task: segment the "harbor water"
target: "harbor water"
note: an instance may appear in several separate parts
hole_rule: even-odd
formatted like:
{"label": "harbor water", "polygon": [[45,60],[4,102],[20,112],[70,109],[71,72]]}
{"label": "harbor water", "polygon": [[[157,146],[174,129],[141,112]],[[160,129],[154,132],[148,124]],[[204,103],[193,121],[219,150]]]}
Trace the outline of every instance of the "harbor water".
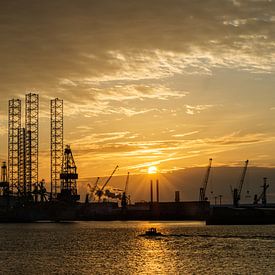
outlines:
{"label": "harbor water", "polygon": [[[5,224],[0,224],[0,274],[7,274],[275,274],[275,225],[225,226],[207,226],[202,222],[91,222],[53,223]],[[139,235],[144,233],[149,227],[155,227],[166,236],[156,237],[143,237]]]}

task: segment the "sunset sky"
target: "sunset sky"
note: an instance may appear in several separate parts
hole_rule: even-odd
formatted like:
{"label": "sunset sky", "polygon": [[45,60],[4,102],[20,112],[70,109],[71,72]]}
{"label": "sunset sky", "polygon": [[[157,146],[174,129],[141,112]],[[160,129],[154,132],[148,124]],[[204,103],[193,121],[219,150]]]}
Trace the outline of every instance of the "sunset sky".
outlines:
{"label": "sunset sky", "polygon": [[116,165],[120,165],[119,174],[147,172],[148,166],[155,165],[162,172],[188,167],[207,165],[210,156],[217,165],[243,165],[243,160],[250,159],[251,165],[269,167],[275,166],[275,5],[274,1],[254,0],[205,0],[201,1],[165,0],[89,0],[23,1],[1,0],[0,7],[0,141],[0,160],[7,160],[7,101],[12,98],[23,98],[26,92],[37,91],[40,96],[40,176],[49,179],[49,100],[55,97],[64,98],[65,132],[65,143],[71,144],[81,178],[110,174]]}

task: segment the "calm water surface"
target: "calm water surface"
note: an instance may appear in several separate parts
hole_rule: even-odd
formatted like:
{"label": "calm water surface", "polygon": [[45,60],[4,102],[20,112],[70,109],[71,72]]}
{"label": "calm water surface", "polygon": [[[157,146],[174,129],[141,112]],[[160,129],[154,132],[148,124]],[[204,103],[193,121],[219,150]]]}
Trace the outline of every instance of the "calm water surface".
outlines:
{"label": "calm water surface", "polygon": [[[275,274],[275,225],[261,226],[207,226],[199,222],[75,222],[73,223],[44,223],[22,224],[0,224],[0,274],[7,274],[143,274]],[[138,236],[150,227],[155,227],[167,236],[154,238],[142,237]]]}

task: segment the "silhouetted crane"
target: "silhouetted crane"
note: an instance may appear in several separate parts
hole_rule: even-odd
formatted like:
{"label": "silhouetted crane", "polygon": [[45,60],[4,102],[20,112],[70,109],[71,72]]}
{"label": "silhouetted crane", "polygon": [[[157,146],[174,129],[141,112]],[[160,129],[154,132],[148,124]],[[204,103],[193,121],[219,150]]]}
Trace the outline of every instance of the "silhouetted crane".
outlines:
{"label": "silhouetted crane", "polygon": [[96,181],[93,185],[92,187],[90,183],[87,184],[87,185],[89,189],[89,192],[86,197],[86,202],[90,202],[88,201],[94,198],[94,196],[95,192],[98,187],[98,184],[100,177],[97,177]]}
{"label": "silhouetted crane", "polygon": [[97,191],[96,194],[98,197],[98,201],[100,201],[103,194],[104,194],[103,190],[104,192],[104,189],[111,179],[113,175],[116,171],[119,166],[117,165],[107,180],[103,185],[100,190]]}
{"label": "silhouetted crane", "polygon": [[206,196],[206,191],[209,178],[212,162],[212,158],[210,158],[209,161],[209,165],[208,165],[206,173],[203,181],[202,186],[200,189],[199,198],[200,201],[206,201],[209,199]]}
{"label": "silhouetted crane", "polygon": [[233,192],[231,186],[231,190],[233,197],[233,204],[236,208],[237,207],[239,206],[239,202],[241,198],[241,194],[244,183],[245,178],[249,161],[250,160],[246,160],[245,163],[242,173],[238,188],[234,188]]}
{"label": "silhouetted crane", "polygon": [[130,174],[128,171],[125,185],[124,192],[125,193],[127,194],[129,181],[129,174]]}
{"label": "silhouetted crane", "polygon": [[264,182],[262,187],[263,189],[259,197],[255,193],[254,200],[253,204],[258,204],[261,199],[262,201],[262,205],[266,205],[267,201],[266,196],[266,192],[269,187],[269,184],[267,184],[267,178],[265,178],[267,177],[263,178]]}
{"label": "silhouetted crane", "polygon": [[130,173],[128,172],[125,185],[124,191],[122,195],[121,202],[121,204],[122,208],[126,208],[129,200],[129,196],[127,196],[127,193],[129,181],[129,175]]}

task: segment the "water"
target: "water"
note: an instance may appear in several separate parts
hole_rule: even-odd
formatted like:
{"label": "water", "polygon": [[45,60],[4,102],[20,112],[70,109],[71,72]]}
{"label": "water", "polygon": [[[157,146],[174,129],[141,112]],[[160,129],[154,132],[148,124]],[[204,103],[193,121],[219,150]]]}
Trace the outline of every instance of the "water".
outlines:
{"label": "water", "polygon": [[[51,273],[60,274],[275,274],[275,225],[259,226],[207,226],[199,222],[75,222],[73,223],[43,223],[21,224],[0,224],[0,274],[47,274]],[[153,238],[137,236],[150,227],[155,227],[168,236]]]}

